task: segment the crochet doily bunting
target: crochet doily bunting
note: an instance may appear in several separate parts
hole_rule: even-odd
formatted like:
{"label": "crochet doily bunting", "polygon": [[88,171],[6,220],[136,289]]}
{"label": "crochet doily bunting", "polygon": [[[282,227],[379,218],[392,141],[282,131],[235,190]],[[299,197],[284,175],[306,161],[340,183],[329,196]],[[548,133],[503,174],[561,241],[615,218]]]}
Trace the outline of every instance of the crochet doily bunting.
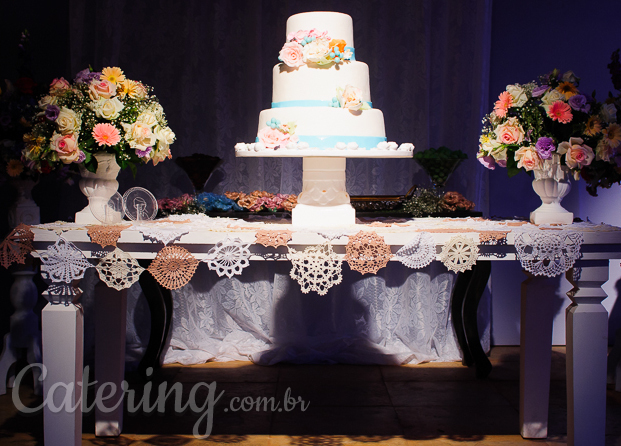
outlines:
{"label": "crochet doily bunting", "polygon": [[44,279],[48,279],[54,282],[62,282],[70,285],[74,280],[82,279],[86,270],[92,266],[81,251],[72,243],[60,236],[54,245],[50,245],[46,251],[41,254],[41,274]]}
{"label": "crochet doily bunting", "polygon": [[425,267],[435,260],[436,256],[436,244],[433,236],[426,232],[421,232],[415,234],[412,240],[397,251],[395,258],[410,268],[419,269]]}
{"label": "crochet doily bunting", "polygon": [[562,231],[561,233],[556,233],[549,231],[534,230],[516,234],[514,243],[517,255],[523,268],[527,271],[536,276],[544,275],[548,277],[552,277],[563,274],[573,267],[574,263],[580,256],[580,251],[583,240],[583,233]]}
{"label": "crochet doily bunting", "polygon": [[345,259],[348,263],[351,269],[359,272],[363,274],[370,273],[376,274],[379,269],[385,267],[392,256],[390,248],[385,242],[384,238],[371,231],[361,231],[356,234],[349,237],[349,241],[346,247],[346,252]]}
{"label": "crochet doily bunting", "polygon": [[292,231],[288,230],[269,230],[259,229],[256,233],[256,243],[260,244],[266,247],[273,246],[271,247],[286,246],[288,242],[292,237]]}
{"label": "crochet doily bunting", "polygon": [[130,225],[92,225],[88,226],[87,233],[93,243],[98,243],[103,249],[107,246],[112,246],[116,248],[116,244],[120,236],[122,231],[132,226]]}
{"label": "crochet doily bunting", "polygon": [[96,267],[101,280],[109,286],[117,290],[125,289],[130,287],[139,280],[139,276],[144,270],[133,257],[118,248],[104,256]]}
{"label": "crochet doily bunting", "polygon": [[215,270],[219,277],[225,275],[230,278],[234,275],[241,275],[243,269],[249,266],[249,259],[251,255],[249,248],[250,244],[244,244],[240,238],[233,239],[227,238],[218,242],[208,253],[208,257],[203,260],[208,266],[210,270]]}
{"label": "crochet doily bunting", "polygon": [[473,239],[462,235],[458,235],[453,237],[444,244],[440,257],[441,261],[450,271],[457,272],[463,272],[472,268],[472,267],[476,262],[479,250],[478,245]]}
{"label": "crochet doily bunting", "polygon": [[308,293],[315,290],[319,295],[325,295],[330,288],[342,281],[342,262],[337,255],[332,249],[331,242],[327,241],[320,245],[307,247],[304,251],[299,252],[290,247],[288,257],[293,265],[289,276],[300,284],[302,293]]}
{"label": "crochet doily bunting", "polygon": [[34,233],[31,231],[30,226],[23,224],[19,224],[0,244],[0,263],[4,268],[8,268],[13,263],[25,264],[26,255],[28,254],[33,250],[32,243],[34,239]]}
{"label": "crochet doily bunting", "polygon": [[199,263],[192,255],[189,251],[184,248],[174,245],[165,247],[159,251],[157,255],[148,268],[148,270],[161,285],[166,288],[172,290],[180,288],[188,283],[192,278]]}

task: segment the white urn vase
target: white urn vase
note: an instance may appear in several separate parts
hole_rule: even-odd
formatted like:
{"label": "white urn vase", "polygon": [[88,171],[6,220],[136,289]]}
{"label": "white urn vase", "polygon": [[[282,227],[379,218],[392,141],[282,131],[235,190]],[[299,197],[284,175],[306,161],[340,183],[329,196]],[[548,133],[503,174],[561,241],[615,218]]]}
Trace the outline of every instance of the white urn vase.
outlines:
{"label": "white urn vase", "polygon": [[538,194],[542,201],[541,206],[530,213],[530,221],[534,224],[571,224],[573,221],[573,214],[562,207],[561,202],[564,197],[569,193],[571,186],[567,173],[562,167],[559,162],[558,155],[554,155],[553,160],[545,160],[543,168],[534,170],[534,179],[532,184],[534,191]]}
{"label": "white urn vase", "polygon": [[[103,152],[98,152],[93,155],[97,160],[98,166],[95,173],[89,171],[81,165],[80,167],[81,179],[79,182],[80,189],[89,200],[98,199],[96,200],[106,201],[112,197],[117,191],[119,185],[116,179],[121,167],[116,162],[115,155]],[[75,222],[81,224],[100,224],[100,222],[93,214],[88,204],[85,208],[75,214]]]}
{"label": "white urn vase", "polygon": [[18,193],[17,202],[10,208],[8,217],[9,219],[9,224],[12,228],[16,227],[21,223],[28,225],[40,224],[40,210],[39,208],[32,198],[32,188],[36,185],[36,181],[31,179],[24,179],[22,180],[13,180],[12,183],[16,188]]}

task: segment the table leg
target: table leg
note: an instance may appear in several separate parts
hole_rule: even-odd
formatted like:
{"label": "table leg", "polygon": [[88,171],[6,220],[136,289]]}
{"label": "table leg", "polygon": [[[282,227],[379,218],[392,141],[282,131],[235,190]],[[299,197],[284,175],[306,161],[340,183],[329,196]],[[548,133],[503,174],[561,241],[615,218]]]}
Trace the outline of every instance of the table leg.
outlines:
{"label": "table leg", "polygon": [[[98,394],[95,417],[95,435],[100,436],[119,436],[122,430],[123,416],[123,392],[121,388],[121,383],[124,378],[126,326],[127,298],[127,290],[118,291],[102,282],[98,282],[95,288],[95,374],[96,386]],[[104,402],[99,394],[100,390],[104,397],[113,391],[112,397]],[[102,412],[102,405],[106,407]]]}
{"label": "table leg", "polygon": [[566,278],[575,287],[567,294],[572,301],[566,312],[567,374],[568,437],[567,446],[582,445],[596,446],[605,444],[606,401],[606,384],[608,313],[601,303],[607,296],[601,287],[609,278],[609,260],[603,261],[577,261],[573,270],[568,271]]}
{"label": "table leg", "polygon": [[525,272],[529,277],[522,283],[521,292],[520,360],[520,395],[519,418],[521,429],[521,435],[525,438],[546,438],[548,433],[548,418],[551,365],[554,301],[553,297],[558,289],[560,279],[533,275]]}
{"label": "table leg", "polygon": [[[151,331],[148,344],[144,355],[138,367],[140,373],[146,380],[146,370],[151,367],[155,368],[159,366],[160,360],[170,327],[172,316],[172,296],[171,291],[161,286],[150,273],[146,272],[140,275],[139,282],[148,304],[151,315]],[[139,260],[140,265],[146,269],[150,265],[151,260]]]}
{"label": "table leg", "polygon": [[82,382],[83,368],[83,312],[81,307],[71,304],[67,306],[63,305],[52,305],[48,303],[42,311],[42,327],[43,363],[47,371],[43,385],[45,406],[43,411],[44,419],[44,441],[46,446],[65,446],[82,444],[82,395],[81,388],[76,385]]}

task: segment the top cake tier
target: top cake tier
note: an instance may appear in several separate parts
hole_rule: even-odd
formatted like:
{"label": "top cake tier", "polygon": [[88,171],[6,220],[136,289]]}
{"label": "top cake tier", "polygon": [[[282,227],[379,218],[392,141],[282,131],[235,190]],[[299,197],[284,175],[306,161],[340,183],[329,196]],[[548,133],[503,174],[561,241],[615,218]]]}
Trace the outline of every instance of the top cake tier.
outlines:
{"label": "top cake tier", "polygon": [[310,12],[292,15],[287,21],[286,27],[287,41],[293,33],[294,34],[301,30],[309,30],[316,29],[322,31],[327,31],[328,36],[334,39],[343,39],[349,47],[354,47],[353,30],[353,25],[352,18],[346,14],[334,12]]}

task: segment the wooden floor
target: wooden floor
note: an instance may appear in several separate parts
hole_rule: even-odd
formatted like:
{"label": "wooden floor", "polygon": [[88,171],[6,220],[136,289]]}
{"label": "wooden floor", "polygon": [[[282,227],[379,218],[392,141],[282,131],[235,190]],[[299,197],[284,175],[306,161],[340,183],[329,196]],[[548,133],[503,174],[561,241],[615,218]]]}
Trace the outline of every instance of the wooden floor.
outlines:
{"label": "wooden floor", "polygon": [[[535,441],[522,439],[519,434],[518,415],[519,373],[519,349],[515,347],[495,347],[491,353],[493,371],[488,379],[476,380],[473,370],[456,363],[438,363],[409,366],[298,365],[282,364],[270,367],[258,366],[248,362],[211,363],[198,366],[165,366],[155,382],[182,382],[185,402],[195,382],[216,382],[217,393],[225,392],[215,406],[212,435],[206,440],[197,440],[192,435],[192,427],[201,414],[189,411],[182,415],[175,414],[173,401],[167,401],[165,414],[126,413],[123,436],[116,438],[98,438],[94,436],[94,413],[84,414],[83,445],[207,445],[216,444],[239,445],[490,445],[563,445],[566,439],[565,348],[554,347],[553,358],[548,439]],[[43,445],[42,414],[26,416],[15,410],[10,394],[0,396],[0,445]],[[297,408],[289,411],[238,410],[242,398],[273,397],[282,403],[288,388],[293,398],[301,397],[310,406],[304,411]],[[608,387],[606,444],[621,446],[621,394]],[[41,403],[26,383],[19,389],[23,402],[35,405]],[[139,391],[144,385],[128,374],[130,385]]]}

